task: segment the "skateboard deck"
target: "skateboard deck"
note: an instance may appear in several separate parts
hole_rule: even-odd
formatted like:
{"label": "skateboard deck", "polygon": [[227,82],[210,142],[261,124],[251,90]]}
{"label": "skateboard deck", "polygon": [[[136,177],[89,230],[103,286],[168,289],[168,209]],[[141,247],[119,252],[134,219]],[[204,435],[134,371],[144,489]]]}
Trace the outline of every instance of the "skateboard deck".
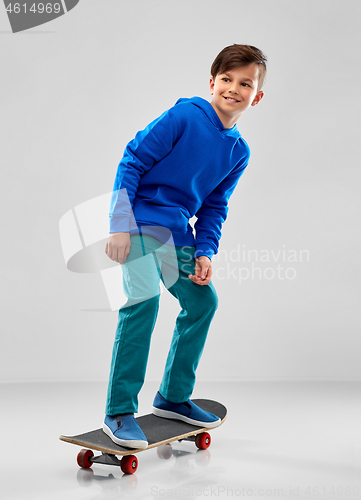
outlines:
{"label": "skateboard deck", "polygon": [[[82,449],[77,458],[78,466],[87,468],[91,467],[92,463],[100,463],[110,465],[120,465],[124,473],[131,473],[135,472],[138,462],[135,454],[153,448],[176,441],[187,440],[185,439],[195,440],[197,447],[204,450],[210,446],[210,436],[208,432],[213,429],[195,426],[179,420],[168,419],[156,416],[152,414],[149,414],[135,418],[147,438],[148,446],[146,449],[133,449],[120,446],[116,444],[100,429],[73,436],[60,436],[60,440],[91,449]],[[198,406],[204,410],[213,413],[221,419],[221,425],[227,417],[227,409],[222,404],[215,401],[203,399],[196,399],[192,401]],[[96,450],[102,452],[102,456],[94,457],[92,450]],[[124,457],[120,460],[115,456],[122,456]]]}

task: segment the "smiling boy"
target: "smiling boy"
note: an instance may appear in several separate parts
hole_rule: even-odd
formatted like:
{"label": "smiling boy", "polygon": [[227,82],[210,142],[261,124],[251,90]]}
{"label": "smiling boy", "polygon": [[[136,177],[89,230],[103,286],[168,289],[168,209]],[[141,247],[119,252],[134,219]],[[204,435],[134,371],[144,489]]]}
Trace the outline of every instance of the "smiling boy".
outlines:
{"label": "smiling boy", "polygon": [[[110,232],[105,250],[109,258],[123,265],[123,286],[129,301],[119,310],[118,322],[110,372],[105,420],[102,429],[115,442],[123,446],[138,448],[147,448],[147,440],[134,418],[138,408],[138,394],[144,382],[152,332],[157,318],[159,303],[159,281],[175,264],[179,273],[178,280],[167,290],[177,299],[182,308],[177,319],[161,385],[153,403],[153,413],[161,417],[177,419],[203,427],[216,427],[220,422],[216,416],[197,407],[190,399],[195,382],[195,374],[205,343],[209,327],[218,305],[217,294],[212,282],[212,256],[218,252],[222,225],[227,218],[228,201],[248,163],[250,154],[248,146],[238,131],[236,123],[246,110],[257,105],[263,97],[262,85],[266,74],[266,57],[257,47],[233,44],[220,52],[211,66],[210,92],[213,97],[211,103],[200,97],[178,99],[175,105],[141,131],[128,143],[117,171],[110,215]],[[131,265],[147,253],[155,256],[146,267]],[[166,244],[169,236],[162,238],[162,228],[173,235],[174,248]],[[198,219],[193,228],[188,221],[194,216]],[[127,204],[121,194],[125,190],[127,194]]]}

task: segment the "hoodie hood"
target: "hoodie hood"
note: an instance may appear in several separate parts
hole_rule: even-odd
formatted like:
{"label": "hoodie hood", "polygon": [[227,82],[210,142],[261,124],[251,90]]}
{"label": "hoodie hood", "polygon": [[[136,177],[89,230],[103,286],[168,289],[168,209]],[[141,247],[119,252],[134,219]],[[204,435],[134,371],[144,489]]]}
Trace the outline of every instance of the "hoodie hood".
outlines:
{"label": "hoodie hood", "polygon": [[196,96],[189,98],[181,98],[177,100],[176,105],[182,103],[190,103],[195,106],[201,110],[208,121],[210,121],[215,128],[224,135],[237,139],[241,137],[236,124],[230,129],[226,129],[223,125],[221,121],[213,107],[210,102],[198,96]]}

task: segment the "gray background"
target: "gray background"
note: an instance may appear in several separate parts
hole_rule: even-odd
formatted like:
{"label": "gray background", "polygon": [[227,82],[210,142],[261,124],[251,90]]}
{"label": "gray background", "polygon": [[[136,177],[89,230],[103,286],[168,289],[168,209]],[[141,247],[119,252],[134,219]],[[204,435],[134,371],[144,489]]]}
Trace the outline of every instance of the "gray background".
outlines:
{"label": "gray background", "polygon": [[[247,43],[260,47],[270,59],[263,103],[247,111],[237,125],[252,149],[251,162],[230,202],[229,218],[224,226],[219,259],[214,259],[215,285],[221,299],[198,372],[199,380],[315,379],[361,380],[359,319],[360,279],[359,169],[360,116],[360,2],[354,1],[209,0],[155,1],[82,0],[74,10],[50,23],[16,35],[11,33],[5,9],[0,7],[1,79],[1,308],[0,381],[107,380],[117,315],[110,311],[100,274],[76,274],[66,270],[61,249],[58,226],[60,218],[74,206],[110,191],[124,147],[134,134],[182,97],[197,95],[209,99],[209,68],[218,51],[233,43]],[[163,293],[147,371],[148,380],[160,379],[179,306],[169,294]],[[308,251],[309,259],[263,263],[235,258],[231,251],[237,248],[262,252],[294,251],[299,257],[302,250]],[[239,282],[234,276],[242,269],[251,269],[252,265],[261,268],[262,274]],[[278,265],[292,269],[292,279],[267,279]]]}

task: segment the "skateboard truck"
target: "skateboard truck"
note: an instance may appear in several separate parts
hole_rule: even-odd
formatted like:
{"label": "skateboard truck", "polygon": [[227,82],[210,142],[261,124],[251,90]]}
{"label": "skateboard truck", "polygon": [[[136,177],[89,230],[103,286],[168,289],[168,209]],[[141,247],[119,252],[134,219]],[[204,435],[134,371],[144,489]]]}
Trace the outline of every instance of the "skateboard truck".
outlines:
{"label": "skateboard truck", "polygon": [[115,455],[102,452],[102,454],[97,456],[94,456],[90,458],[91,463],[97,463],[107,465],[111,465],[120,466],[121,462],[122,461],[115,456]]}
{"label": "skateboard truck", "polygon": [[122,471],[127,474],[132,474],[137,470],[138,464],[138,458],[134,455],[125,455],[122,459],[118,459],[115,455],[102,452],[102,454],[98,456],[94,456],[94,453],[90,450],[86,449],[82,449],[77,456],[77,462],[80,467],[85,468],[90,468],[93,463],[97,463],[101,464],[108,465],[120,466]]}

